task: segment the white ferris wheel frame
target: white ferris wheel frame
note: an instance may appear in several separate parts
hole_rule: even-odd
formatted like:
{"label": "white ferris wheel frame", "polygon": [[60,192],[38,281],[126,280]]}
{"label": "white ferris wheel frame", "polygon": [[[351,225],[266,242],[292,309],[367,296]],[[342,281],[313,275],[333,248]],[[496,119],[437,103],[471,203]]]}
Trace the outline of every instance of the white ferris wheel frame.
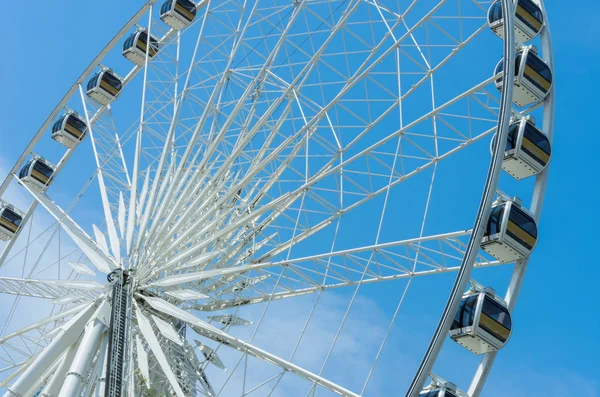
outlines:
{"label": "white ferris wheel frame", "polygon": [[[125,36],[144,14],[151,11],[157,0],[149,0],[125,25],[89,65],[58,104],[42,125],[0,186],[0,196],[3,194],[37,144],[73,95],[79,90],[83,99],[82,85],[102,60]],[[341,395],[353,396],[357,395],[324,378],[306,371],[299,367],[221,332],[217,338],[229,338],[230,344],[254,356],[276,364],[287,371],[292,372]],[[455,312],[475,262],[479,246],[475,243],[482,240],[483,228],[475,228],[476,233],[471,233],[471,248],[467,248],[463,262],[459,271],[463,276],[458,278],[454,288],[456,292],[449,301],[449,313]],[[414,391],[406,397],[416,397],[431,371],[449,328],[451,320],[446,319],[440,326],[439,333],[442,337],[432,342],[433,354],[425,360],[424,368],[416,379]],[[480,214],[489,214],[499,177],[502,146],[497,144],[488,176],[489,186],[482,199]],[[512,87],[514,83],[512,68],[508,68],[507,78],[503,79],[507,88],[503,90],[503,109],[499,131],[501,137],[507,137],[509,120],[512,113]],[[514,309],[529,260],[525,258],[517,262],[505,299],[510,311]],[[485,355],[478,367],[468,392],[471,397],[479,396],[498,352]],[[554,124],[554,83],[548,95],[542,102],[527,109],[531,110],[540,106],[544,106],[543,129],[552,143]],[[531,209],[535,222],[539,221],[548,177],[548,167],[536,179]],[[505,38],[505,64],[514,64],[515,44],[513,38],[514,12],[505,13]],[[552,41],[543,1],[538,2],[545,16],[544,27],[541,34],[542,49],[544,61],[553,69]],[[140,152],[136,149],[136,159],[132,184],[132,196],[135,197],[139,175],[137,167]],[[86,108],[86,118],[90,128],[106,109],[110,109],[110,105],[102,108],[95,114],[88,114]],[[147,71],[147,67],[134,66],[124,79],[124,86],[142,70]],[[55,168],[57,175],[70,157],[74,149],[68,149]],[[1,268],[17,236],[7,243],[0,257]],[[23,220],[24,225],[36,208],[39,200],[35,200],[28,209]],[[133,230],[127,229],[127,252],[131,250]],[[136,200],[130,200],[129,214],[135,213]],[[164,41],[175,32],[172,28],[160,41]],[[207,329],[203,332],[209,336],[218,331],[214,329]],[[510,1],[502,0],[506,6],[515,7]],[[451,239],[460,235],[449,235],[441,237]],[[177,308],[172,306],[170,314],[173,315]],[[142,107],[141,117],[143,122],[144,111]],[[184,316],[186,312],[180,311],[179,315]],[[486,220],[480,217],[479,224]],[[202,329],[202,324],[198,323],[198,329]],[[140,144],[138,133],[137,149]],[[406,241],[397,244],[408,244]]]}

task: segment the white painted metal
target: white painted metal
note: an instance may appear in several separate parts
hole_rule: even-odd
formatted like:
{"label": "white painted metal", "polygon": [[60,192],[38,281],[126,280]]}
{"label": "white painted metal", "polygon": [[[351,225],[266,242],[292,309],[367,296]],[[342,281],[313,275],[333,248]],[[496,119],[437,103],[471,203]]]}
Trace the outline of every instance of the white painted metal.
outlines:
{"label": "white painted metal", "polygon": [[59,393],[67,375],[67,371],[68,371],[80,345],[81,337],[79,340],[68,348],[63,358],[61,358],[60,363],[56,369],[50,381],[46,384],[43,390],[41,395],[44,397],[58,397]]}
{"label": "white painted metal", "polygon": [[[484,356],[477,368],[468,391],[469,397],[479,397],[497,356],[498,352],[493,352]],[[505,300],[511,313],[514,310],[517,300],[529,262],[529,257],[517,262],[507,291],[505,296]],[[535,184],[531,208],[531,212],[535,221],[539,223],[547,185],[549,169],[547,168],[537,176]],[[543,127],[546,135],[552,144],[554,132],[555,98],[555,92],[552,88],[544,104],[543,121]],[[546,19],[541,35],[543,56],[550,69],[554,71],[554,54],[552,50],[552,41],[550,27]],[[543,1],[539,1],[538,4],[542,9],[544,16],[548,18]]]}
{"label": "white painted metal", "polygon": [[51,376],[58,366],[59,362],[55,362],[43,373],[41,377],[36,380],[30,387],[28,391],[27,390],[26,395],[34,395],[34,394],[39,392],[42,387],[43,384],[48,381]]}
{"label": "white painted metal", "polygon": [[3,397],[21,396],[26,393],[33,382],[40,378],[43,374],[60,356],[65,350],[78,340],[87,322],[92,316],[101,302],[97,301],[79,314],[62,327],[56,337],[46,346],[42,352],[19,378],[16,382],[9,387]]}
{"label": "white painted metal", "polygon": [[72,316],[81,312],[90,303],[83,303],[75,306],[69,309],[64,310],[39,321],[29,326],[21,328],[19,330],[4,336],[0,340],[0,345],[11,339],[26,333],[32,330],[34,330],[53,322],[59,321],[67,317]]}
{"label": "white painted metal", "polygon": [[[94,358],[98,353],[102,334],[107,329],[103,322],[96,318],[87,324],[86,328],[79,347],[67,373],[65,380],[59,394],[59,397],[71,397],[79,394],[86,375],[91,365]],[[109,305],[106,300],[102,305]],[[97,311],[104,310],[102,306]]]}
{"label": "white painted metal", "polygon": [[106,238],[103,232],[95,225],[93,225],[93,229],[96,242],[98,246],[107,256],[110,255]]}
{"label": "white painted metal", "polygon": [[225,366],[220,358],[217,354],[215,350],[204,344],[196,340],[195,342],[197,346],[201,351],[205,358],[207,360],[219,368],[226,371],[226,370]]}
{"label": "white painted metal", "polygon": [[135,155],[134,159],[132,180],[130,193],[128,221],[127,221],[126,244],[127,253],[130,255],[132,246],[134,230],[137,219],[136,206],[138,203],[138,181],[140,156],[142,148],[142,136],[144,132],[144,121],[146,98],[146,93],[148,69],[149,53],[152,44],[151,39],[152,13],[153,7],[150,6],[148,17],[147,42],[144,63],[144,68],[142,88],[142,94],[139,127],[136,137]]}
{"label": "white painted metal", "polygon": [[148,356],[146,351],[139,336],[136,334],[136,346],[138,367],[140,371],[147,388],[150,388],[150,379],[148,363]]}
{"label": "white painted metal", "polygon": [[183,301],[192,300],[205,299],[209,297],[206,295],[190,289],[178,289],[180,290],[169,291],[165,291],[165,294],[173,297],[177,299]]}
{"label": "white painted metal", "polygon": [[112,270],[118,268],[118,265],[113,258],[103,253],[87,234],[59,207],[54,203],[43,193],[35,191],[26,187],[30,194],[58,221],[60,222],[62,227],[79,247],[88,257],[95,266],[103,273],[108,273]]}
{"label": "white painted metal", "polygon": [[92,397],[96,391],[96,389],[102,385],[102,381],[100,380],[104,373],[106,366],[105,362],[106,358],[105,352],[107,352],[108,344],[108,333],[105,332],[101,338],[101,341],[98,349],[98,353],[94,362],[94,367],[90,371],[90,376],[86,384],[82,385],[85,392],[83,395],[86,397]]}
{"label": "white painted metal", "polygon": [[252,325],[253,322],[246,320],[234,315],[219,315],[217,316],[208,316],[207,319],[211,322],[216,322],[226,326],[241,326]]}
{"label": "white painted metal", "polygon": [[[167,157],[170,153],[176,124],[175,121],[179,118],[179,114],[181,109],[181,105],[188,91],[192,68],[190,67],[187,74],[180,100],[175,102],[175,107],[173,113],[173,117],[169,127],[169,130],[165,140],[166,143],[163,148],[150,193],[147,199],[146,210],[142,218],[138,234],[145,236],[156,198],[161,180],[160,176],[164,169]],[[201,38],[204,27],[204,20],[192,55],[192,61],[196,59]],[[138,239],[136,246],[136,250],[138,251],[144,239]],[[150,173],[150,169],[146,172]]]}
{"label": "white painted metal", "polygon": [[[486,183],[472,233],[459,272],[438,326],[417,372],[407,392],[407,397],[418,397],[427,379],[432,372],[433,366],[440,352],[454,316],[458,309],[463,292],[468,284],[477,254],[484,234],[487,221],[494,199],[495,191],[499,180],[504,152],[502,145],[496,145],[490,164]],[[508,128],[510,123],[511,105],[513,94],[514,68],[506,68],[502,86],[502,97],[500,105],[500,112],[498,122],[498,142],[506,142],[508,135]],[[503,0],[503,13],[505,17],[504,30],[504,52],[503,57],[505,65],[513,65],[515,56],[514,33],[514,4],[509,0]]]}
{"label": "white painted metal", "polygon": [[106,226],[108,230],[111,249],[113,255],[117,263],[120,263],[120,244],[116,234],[115,225],[110,207],[109,201],[106,190],[106,185],[104,181],[104,173],[94,137],[94,134],[90,115],[87,106],[85,106],[85,99],[82,86],[80,84],[79,89],[82,104],[84,104],[84,112],[88,128],[88,133],[91,139],[97,167],[98,171],[97,175],[105,218]]}
{"label": "white painted metal", "polygon": [[202,321],[173,305],[159,298],[141,297],[153,307],[154,309],[184,321],[192,326],[196,332],[215,341],[222,342],[226,342],[227,345],[265,361],[277,365],[283,369],[294,373],[316,383],[325,388],[337,394],[344,396],[358,396],[358,395],[326,379],[278,357],[230,335]]}
{"label": "white painted metal", "polygon": [[105,393],[106,381],[106,364],[108,357],[108,335],[105,342],[103,342],[103,348],[99,352],[100,356],[98,357],[102,359],[103,366],[102,364],[101,367],[100,375],[97,381],[96,387],[94,393],[95,397],[104,397]]}
{"label": "white painted metal", "polygon": [[[46,195],[32,192],[36,200],[26,216],[27,220],[39,201],[54,216],[87,259],[104,274],[120,267],[130,267],[136,300],[129,344],[126,394],[135,394],[134,371],[140,369],[148,387],[158,372],[176,395],[187,395],[186,376],[197,379],[207,395],[218,395],[188,344],[175,330],[172,324],[188,323],[188,330],[220,344],[214,349],[198,342],[207,362],[225,368],[215,351],[226,345],[242,352],[230,375],[243,373],[243,394],[272,395],[265,388],[276,387],[287,372],[308,380],[313,395],[317,386],[341,395],[358,395],[322,376],[361,285],[407,279],[407,290],[413,278],[457,271],[464,276],[465,267],[487,267],[501,264],[465,242],[476,240],[480,229],[423,237],[423,233],[438,163],[492,134],[499,103],[489,92],[495,75],[437,106],[434,73],[488,27],[480,26],[449,45],[422,44],[418,33],[434,26],[448,1],[443,0],[420,11],[425,14],[410,27],[403,16],[419,9],[413,2],[398,14],[382,2],[352,0],[335,5],[330,22],[313,13],[314,2],[300,0],[266,8],[262,2],[232,1],[236,13],[222,12],[231,2],[206,2],[206,10],[196,18],[201,26],[177,31],[177,41],[167,42],[174,29],[163,35],[158,61],[144,59],[141,117],[128,132],[116,137],[114,155],[99,148],[100,114],[112,112],[109,107],[97,107],[82,97],[94,152],[108,242],[103,230],[93,225],[95,241]],[[319,374],[310,372],[292,363],[310,319],[305,324],[291,358],[286,360],[256,347],[252,342],[272,301],[343,287],[355,291]],[[381,244],[378,233],[373,245],[341,250],[335,245],[341,220],[346,213],[382,198],[381,229],[391,189],[404,181],[420,177],[428,171],[433,171],[419,238]],[[92,300],[109,287],[84,279],[68,280],[60,272],[61,254],[59,248],[58,282],[23,275],[20,279],[0,278],[0,293],[41,297],[57,304]],[[377,82],[378,66],[395,57],[396,70],[384,72],[398,78],[387,109],[358,122],[340,123],[340,110],[352,103],[353,89]],[[63,394],[103,395],[105,373],[96,370],[106,358],[97,328],[91,324]],[[369,22],[360,22],[361,29],[388,32],[382,37],[374,37],[360,63],[336,75],[335,67],[321,75],[331,56],[331,45],[342,35],[352,36],[352,20],[368,6]],[[462,130],[448,123],[458,133],[449,150],[439,130],[450,113],[467,122],[490,122],[484,131]],[[282,372],[247,390],[248,355],[272,364]],[[399,58],[408,47],[424,67],[423,75],[410,88],[404,87]],[[260,303],[264,309],[248,341],[231,336],[226,331],[231,325],[249,325],[242,307]],[[404,100],[420,87],[431,91],[431,107],[405,123]],[[0,340],[9,349],[23,352],[11,339],[40,329],[41,341],[63,338],[64,328],[49,333],[44,326],[54,321],[46,319]],[[294,246],[316,241],[333,229],[335,234],[329,251],[304,257]],[[179,76],[179,45],[193,32],[199,32],[189,69]],[[307,16],[322,21],[318,40],[307,34],[305,43],[297,28]],[[423,154],[403,154],[400,145],[424,137],[433,141],[434,150],[419,148]],[[269,49],[258,62],[239,67],[240,57],[262,51],[263,43]],[[261,23],[271,24],[259,46],[251,40]],[[232,30],[218,39],[210,31],[215,26],[224,26],[225,14]],[[135,146],[132,178],[130,182],[124,153]],[[74,267],[78,277],[92,275],[82,256]],[[431,49],[450,48],[449,54],[436,64],[430,56]],[[38,361],[30,359],[15,366],[17,375],[26,374]],[[195,310],[210,312],[207,318],[225,327],[221,330],[196,318]],[[392,131],[376,131],[394,115],[401,121]],[[164,29],[149,11],[147,31]],[[386,334],[360,394],[363,394],[387,338]],[[471,115],[471,106],[482,106],[490,120]],[[117,161],[122,175],[111,171],[103,155]],[[197,78],[214,66],[219,67],[214,75],[198,84]],[[77,376],[92,365],[89,387]],[[165,83],[166,98],[151,98],[158,86]],[[368,95],[363,107],[378,107],[377,95]],[[126,86],[142,68],[136,66],[123,80]],[[462,103],[470,107],[464,115],[451,110]],[[0,257],[2,264],[12,248],[12,240]],[[170,62],[176,66],[176,72],[159,69]],[[153,354],[149,357],[139,336],[143,336]],[[61,168],[72,152],[68,150],[56,169]],[[160,333],[155,334],[148,317],[152,316]],[[360,48],[345,55],[361,58]],[[354,123],[356,136],[343,130]],[[157,121],[152,118],[163,111],[167,116]],[[418,167],[405,166],[411,161],[422,161]],[[178,91],[180,78],[186,78],[182,90]],[[404,300],[405,290],[389,328]],[[285,61],[296,54],[302,61]],[[60,322],[74,313],[58,315]],[[145,6],[145,12],[152,9],[153,0]],[[222,48],[212,46],[222,38]],[[156,81],[156,70],[165,75]],[[27,237],[27,248],[36,240]],[[226,93],[237,92],[233,101]],[[289,68],[291,75],[277,72]],[[106,319],[95,321],[108,326]],[[358,165],[366,161],[368,170]]]}
{"label": "white painted metal", "polygon": [[184,341],[171,324],[168,322],[155,315],[151,315],[160,333],[166,338],[178,345],[183,346]]}
{"label": "white painted metal", "polygon": [[92,270],[84,263],[69,262],[69,264],[73,269],[73,270],[82,275],[85,275],[94,276],[97,274]]}
{"label": "white painted metal", "polygon": [[[0,292],[6,294],[27,296],[48,299],[54,299],[62,297],[69,294],[71,285],[77,286],[77,281],[73,284],[66,280],[66,284],[60,284],[64,281],[57,282],[56,280],[44,280],[24,279],[1,277],[0,280]],[[98,296],[92,292],[81,294],[81,298],[94,298]],[[82,290],[90,291],[88,282],[84,282],[88,286]]]}
{"label": "white painted metal", "polygon": [[123,239],[125,238],[126,222],[126,212],[124,200],[122,192],[119,192],[119,200],[118,219],[119,229],[121,238]]}
{"label": "white painted metal", "polygon": [[0,196],[4,194],[16,172],[17,173],[26,159],[51,125],[53,121],[59,114],[66,105],[68,101],[76,92],[80,84],[82,84],[114,46],[118,45],[122,38],[147,11],[148,7],[158,0],[149,0],[124,26],[111,40],[107,45],[90,64],[67,92],[37,132],[13,167],[0,187]]}
{"label": "white painted metal", "polygon": [[185,396],[178,382],[164,353],[148,319],[141,311],[136,303],[134,303],[135,313],[139,328],[164,373],[173,389],[178,397],[185,397]]}

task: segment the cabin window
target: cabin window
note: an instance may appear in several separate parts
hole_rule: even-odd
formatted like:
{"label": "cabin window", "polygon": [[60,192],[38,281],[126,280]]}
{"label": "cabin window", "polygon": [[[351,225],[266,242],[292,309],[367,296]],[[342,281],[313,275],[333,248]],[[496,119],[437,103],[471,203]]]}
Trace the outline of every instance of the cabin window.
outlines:
{"label": "cabin window", "polygon": [[515,75],[519,75],[518,74],[520,70],[520,67],[522,55],[522,51],[519,51],[515,56]]}
{"label": "cabin window", "polygon": [[517,5],[521,7],[530,14],[536,19],[541,22],[543,21],[543,18],[541,9],[536,5],[532,2],[527,0],[520,0]]}
{"label": "cabin window", "polygon": [[520,122],[516,122],[512,124],[511,124],[509,128],[508,136],[505,149],[507,151],[511,150],[516,148],[519,130],[520,128]]}
{"label": "cabin window", "polygon": [[87,89],[88,91],[93,89],[96,87],[98,80],[100,74],[99,73],[90,79],[87,85]]}
{"label": "cabin window", "polygon": [[170,1],[166,1],[161,7],[161,15],[166,13],[170,11],[172,4],[172,0],[168,0]]}
{"label": "cabin window", "polygon": [[529,66],[550,83],[552,82],[552,74],[549,68],[545,63],[532,53],[527,56],[526,64]]}
{"label": "cabin window", "polygon": [[122,82],[116,77],[110,73],[109,72],[105,72],[102,79],[104,81],[119,91],[121,90],[122,86]]}
{"label": "cabin window", "polygon": [[[142,31],[139,36],[138,40],[142,43],[147,45],[148,41],[148,36],[147,32],[143,31]],[[154,51],[158,51],[158,42],[152,35],[150,38],[151,46],[151,47]]]}
{"label": "cabin window", "polygon": [[478,295],[471,295],[461,301],[459,309],[455,316],[454,320],[451,326],[451,330],[472,326],[473,325],[475,310],[477,305]]}
{"label": "cabin window", "polygon": [[29,169],[31,165],[32,161],[30,160],[22,167],[19,173],[19,178],[21,179],[27,177],[29,172]]}
{"label": "cabin window", "polygon": [[51,178],[53,175],[53,170],[47,165],[42,162],[43,161],[37,160],[39,161],[36,161],[33,168],[37,171],[41,173],[48,178]]}
{"label": "cabin window", "polygon": [[490,236],[501,232],[502,223],[502,219],[505,207],[505,205],[498,205],[500,206],[493,207],[491,211],[484,236]]}
{"label": "cabin window", "polygon": [[81,120],[77,117],[72,115],[70,115],[68,121],[66,122],[78,130],[82,132],[84,132],[87,130],[87,126],[85,122]]}
{"label": "cabin window", "polygon": [[64,115],[60,117],[53,125],[52,131],[53,133],[58,131],[62,129],[62,126],[65,115]]}
{"label": "cabin window", "polygon": [[493,4],[490,9],[489,14],[489,19],[490,23],[492,23],[500,20],[503,18],[502,5],[500,1],[498,1]]}
{"label": "cabin window", "polygon": [[180,1],[177,1],[177,3],[184,7],[186,10],[195,15],[196,11],[196,7],[192,2],[184,0]]}
{"label": "cabin window", "polygon": [[528,122],[525,126],[524,136],[542,150],[549,155],[551,154],[551,148],[550,143],[546,136],[542,133],[535,127]]}
{"label": "cabin window", "polygon": [[486,295],[483,305],[482,312],[499,323],[503,325],[506,329],[511,329],[511,318],[507,310],[501,305]]}
{"label": "cabin window", "polygon": [[489,297],[485,295],[479,326],[487,332],[498,338],[501,342],[505,342],[508,338],[510,334],[511,324],[511,319],[507,310],[502,306]]}
{"label": "cabin window", "polygon": [[135,38],[136,34],[134,33],[125,41],[123,47],[123,51],[125,51],[131,48],[133,45]]}
{"label": "cabin window", "polygon": [[7,208],[6,207],[2,214],[2,217],[18,227],[19,226],[21,225],[22,220],[21,216],[20,216],[11,210]]}
{"label": "cabin window", "polygon": [[522,211],[522,210],[517,207],[513,205],[510,212],[509,219],[530,235],[535,238],[537,238],[537,228],[535,223],[533,219]]}

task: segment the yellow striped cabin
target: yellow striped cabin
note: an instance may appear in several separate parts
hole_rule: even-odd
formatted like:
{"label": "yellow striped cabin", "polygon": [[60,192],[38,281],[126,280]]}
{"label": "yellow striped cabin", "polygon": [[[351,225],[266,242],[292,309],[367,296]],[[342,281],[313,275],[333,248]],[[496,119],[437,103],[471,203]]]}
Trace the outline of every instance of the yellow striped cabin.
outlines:
{"label": "yellow striped cabin", "polygon": [[501,349],[507,342],[510,336],[512,327],[511,316],[506,304],[503,300],[496,296],[492,288],[476,288],[464,294],[450,329],[450,337],[464,347],[475,354],[484,354]]}
{"label": "yellow striped cabin", "polygon": [[510,201],[501,201],[494,204],[491,210],[484,235],[481,245],[482,249],[491,255],[499,261],[505,263],[515,261],[528,256],[532,251],[536,244],[538,236],[537,225],[531,214],[521,207],[517,198]]}

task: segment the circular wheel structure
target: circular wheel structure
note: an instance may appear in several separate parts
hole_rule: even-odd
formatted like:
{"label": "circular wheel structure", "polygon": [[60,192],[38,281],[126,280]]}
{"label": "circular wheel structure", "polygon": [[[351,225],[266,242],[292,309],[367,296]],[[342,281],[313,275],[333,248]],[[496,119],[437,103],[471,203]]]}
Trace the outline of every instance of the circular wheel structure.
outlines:
{"label": "circular wheel structure", "polygon": [[301,0],[211,1],[169,0],[162,4],[149,0],[103,49],[50,114],[0,186],[0,284],[6,319],[0,335],[0,384],[6,396],[147,396],[313,396],[342,395],[479,396],[498,351],[507,343],[513,326],[510,319],[535,242],[547,176],[553,125],[552,54],[547,18],[541,0],[496,1],[454,0],[385,1],[381,0]]}

